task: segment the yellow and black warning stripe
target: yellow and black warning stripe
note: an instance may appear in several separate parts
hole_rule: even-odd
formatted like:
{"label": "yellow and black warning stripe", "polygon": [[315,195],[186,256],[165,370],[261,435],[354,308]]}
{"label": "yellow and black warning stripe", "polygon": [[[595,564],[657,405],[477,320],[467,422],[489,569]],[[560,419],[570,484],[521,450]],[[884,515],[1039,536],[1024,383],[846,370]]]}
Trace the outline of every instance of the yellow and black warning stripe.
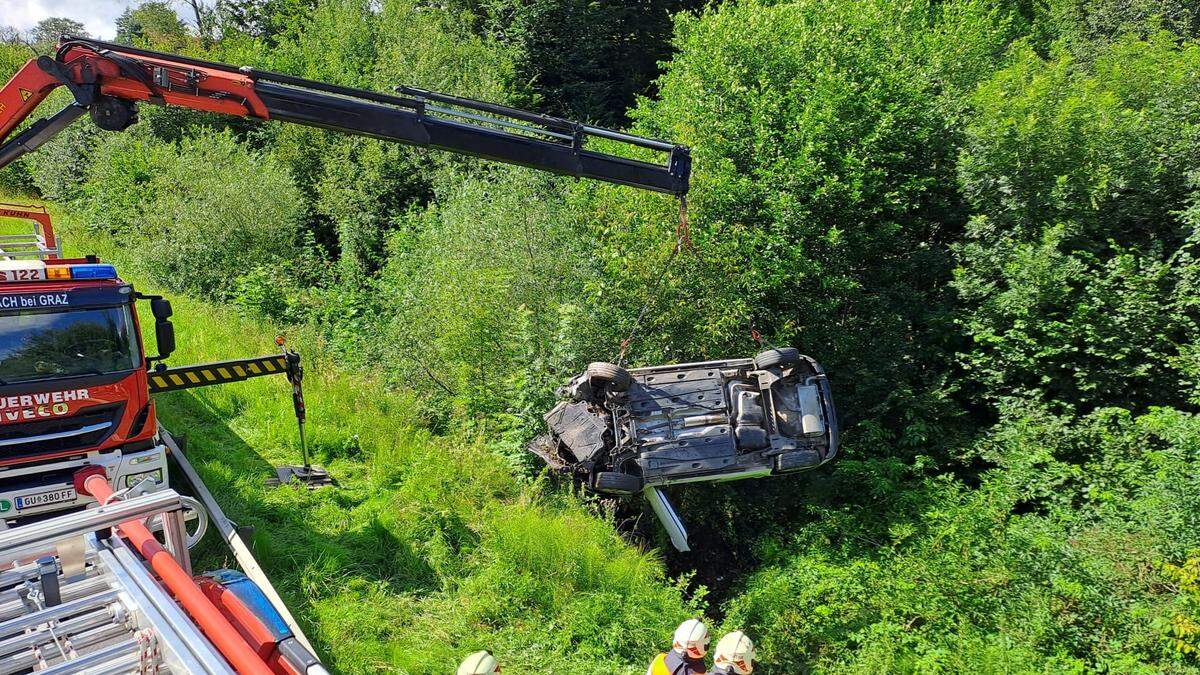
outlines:
{"label": "yellow and black warning stripe", "polygon": [[204,364],[169,368],[161,371],[150,371],[149,376],[149,389],[151,394],[210,385],[241,381],[256,377],[271,375],[286,375],[288,371],[288,361],[284,354]]}

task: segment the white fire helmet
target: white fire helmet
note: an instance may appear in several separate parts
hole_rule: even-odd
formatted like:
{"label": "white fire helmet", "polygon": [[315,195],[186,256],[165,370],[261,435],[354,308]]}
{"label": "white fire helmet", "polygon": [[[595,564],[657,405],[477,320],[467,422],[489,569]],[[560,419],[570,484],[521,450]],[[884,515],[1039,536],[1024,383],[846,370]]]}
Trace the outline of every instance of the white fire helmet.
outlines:
{"label": "white fire helmet", "polygon": [[673,648],[691,658],[703,658],[707,652],[710,639],[707,628],[704,623],[696,619],[689,619],[679,625],[674,634],[673,641]]}
{"label": "white fire helmet", "polygon": [[497,675],[501,672],[497,661],[491,653],[485,650],[473,653],[468,656],[457,669],[457,675]]}
{"label": "white fire helmet", "polygon": [[753,672],[756,653],[752,640],[742,631],[734,631],[721,638],[715,650],[714,664],[719,666],[726,665],[731,666],[734,672],[740,675],[748,675]]}

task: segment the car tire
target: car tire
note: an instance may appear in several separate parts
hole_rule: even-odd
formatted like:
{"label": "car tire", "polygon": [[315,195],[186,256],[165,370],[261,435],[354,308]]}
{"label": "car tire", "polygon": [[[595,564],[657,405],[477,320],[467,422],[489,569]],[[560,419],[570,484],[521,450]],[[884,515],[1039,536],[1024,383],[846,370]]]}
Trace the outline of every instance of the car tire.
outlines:
{"label": "car tire", "polygon": [[635,494],[641,491],[643,487],[643,483],[640,477],[618,472],[597,472],[592,482],[592,487],[596,492],[608,494],[627,495]]}
{"label": "car tire", "polygon": [[591,384],[594,391],[603,389],[611,392],[620,393],[628,390],[632,382],[632,378],[629,372],[620,366],[611,363],[601,362],[594,362],[589,364],[586,371],[588,380]]}
{"label": "car tire", "polygon": [[794,366],[800,362],[801,356],[797,348],[789,347],[783,347],[781,348],[774,348],[761,352],[754,358],[754,362],[757,369],[762,370],[773,367]]}

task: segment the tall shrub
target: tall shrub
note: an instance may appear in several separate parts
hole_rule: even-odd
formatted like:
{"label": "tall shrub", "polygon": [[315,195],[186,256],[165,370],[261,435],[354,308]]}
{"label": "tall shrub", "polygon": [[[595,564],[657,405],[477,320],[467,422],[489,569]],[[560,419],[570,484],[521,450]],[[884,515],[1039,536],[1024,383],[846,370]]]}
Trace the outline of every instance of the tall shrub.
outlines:
{"label": "tall shrub", "polygon": [[185,139],[177,145],[167,145],[133,135],[112,137],[99,151],[82,190],[86,197],[83,216],[91,227],[120,234],[137,253],[128,260],[165,286],[222,299],[231,298],[238,278],[256,267],[290,266],[300,251],[300,229],[305,211],[303,199],[284,167],[268,155],[250,150],[227,133]]}
{"label": "tall shrub", "polygon": [[1081,64],[1066,53],[1045,61],[1028,48],[1017,49],[1011,65],[980,88],[974,97],[975,112],[961,160],[960,182],[976,213],[961,247],[955,284],[966,306],[962,321],[973,341],[961,359],[990,397],[1031,396],[1087,407],[1110,404],[1136,407],[1181,402],[1186,394],[1180,386],[1179,356],[1196,337],[1196,304],[1193,291],[1195,223],[1183,214],[1195,193],[1196,172],[1200,170],[1200,121],[1195,94],[1200,84],[1200,45],[1160,32],[1148,40],[1124,38],[1090,64]]}
{"label": "tall shrub", "polygon": [[[936,438],[948,418],[939,395],[947,368],[946,344],[953,339],[946,286],[953,263],[948,248],[967,218],[953,181],[959,112],[950,95],[985,76],[1011,33],[1007,16],[985,3],[875,2],[735,3],[696,17],[684,15],[677,20],[677,55],[660,81],[661,99],[644,101],[635,113],[641,130],[692,145],[695,170],[690,198],[693,250],[681,255],[670,272],[663,269],[674,216],[669,201],[610,189],[599,196],[609,259],[598,310],[601,325],[627,326],[643,300],[653,302],[636,356],[645,359],[710,357],[752,352],[751,327],[778,344],[794,344],[827,363],[842,405],[874,441],[897,440],[912,447]],[[656,298],[646,291],[663,276]]]}

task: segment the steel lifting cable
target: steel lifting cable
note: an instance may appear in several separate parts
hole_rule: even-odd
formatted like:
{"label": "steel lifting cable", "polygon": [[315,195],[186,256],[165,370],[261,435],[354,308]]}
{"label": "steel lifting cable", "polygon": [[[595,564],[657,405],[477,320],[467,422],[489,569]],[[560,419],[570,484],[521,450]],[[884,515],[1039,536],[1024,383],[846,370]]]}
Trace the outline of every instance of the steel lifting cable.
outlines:
{"label": "steel lifting cable", "polygon": [[760,349],[764,347],[771,349],[778,349],[779,347],[774,343],[763,336],[760,331],[755,328],[752,317],[749,322],[750,338],[756,343]]}
{"label": "steel lifting cable", "polygon": [[694,252],[695,248],[690,236],[690,227],[688,216],[686,195],[680,195],[679,214],[679,220],[676,229],[676,240],[671,252],[660,268],[652,281],[645,301],[639,311],[626,338],[620,342],[619,350],[613,361],[617,366],[624,366],[628,348],[634,339],[648,311],[658,295],[658,290],[677,257],[685,249]]}

